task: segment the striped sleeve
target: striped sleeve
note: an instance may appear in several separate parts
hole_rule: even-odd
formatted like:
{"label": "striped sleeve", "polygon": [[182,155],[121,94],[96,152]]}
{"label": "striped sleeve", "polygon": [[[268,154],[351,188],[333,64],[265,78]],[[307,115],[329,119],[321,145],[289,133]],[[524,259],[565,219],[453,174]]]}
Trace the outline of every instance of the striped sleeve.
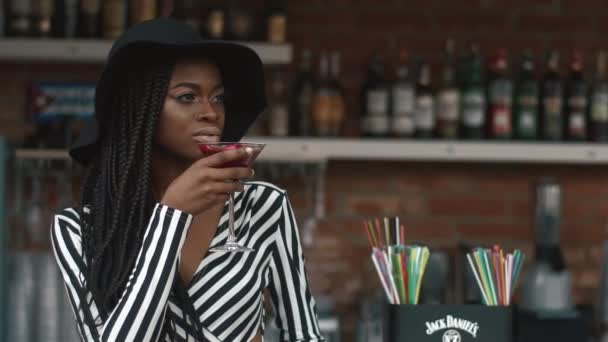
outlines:
{"label": "striped sleeve", "polygon": [[[105,321],[100,322],[96,305],[84,281],[86,266],[83,256],[80,229],[80,220],[76,212],[70,208],[55,215],[51,230],[52,245],[74,312],[83,341],[159,341],[159,332],[163,323],[170,290],[177,270],[177,261],[192,219],[191,215],[157,203],[145,232],[143,242],[123,293],[118,303]],[[80,303],[83,298],[87,303]]]}
{"label": "striped sleeve", "polygon": [[270,264],[271,278],[269,286],[271,298],[275,313],[277,326],[281,329],[280,340],[297,342],[304,341],[324,341],[320,332],[316,311],[316,305],[308,284],[304,258],[300,242],[297,224],[288,198],[285,194],[282,199],[281,214],[276,235],[276,249]]}

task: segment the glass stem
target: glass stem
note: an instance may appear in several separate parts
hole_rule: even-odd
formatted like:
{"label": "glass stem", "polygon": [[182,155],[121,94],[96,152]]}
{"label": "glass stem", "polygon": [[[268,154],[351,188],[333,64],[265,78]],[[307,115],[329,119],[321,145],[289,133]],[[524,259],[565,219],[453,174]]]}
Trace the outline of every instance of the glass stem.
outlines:
{"label": "glass stem", "polygon": [[229,197],[229,232],[227,242],[230,243],[234,243],[236,240],[234,224],[234,194],[230,192]]}

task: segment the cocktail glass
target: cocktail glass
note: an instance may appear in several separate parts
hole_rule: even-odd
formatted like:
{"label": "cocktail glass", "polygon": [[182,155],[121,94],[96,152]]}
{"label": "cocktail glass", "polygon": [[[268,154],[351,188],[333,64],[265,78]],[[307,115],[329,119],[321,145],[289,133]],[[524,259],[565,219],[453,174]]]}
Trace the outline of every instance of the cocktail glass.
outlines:
{"label": "cocktail glass", "polygon": [[[247,156],[242,159],[229,162],[222,165],[221,167],[249,167],[255,160],[265,146],[265,144],[257,143],[231,142],[215,142],[211,143],[198,143],[199,148],[205,157],[224,151],[244,148],[248,151]],[[210,249],[211,252],[250,252],[255,250],[253,249],[239,244],[235,233],[234,218],[234,193],[229,193],[229,223],[228,237],[225,244]]]}

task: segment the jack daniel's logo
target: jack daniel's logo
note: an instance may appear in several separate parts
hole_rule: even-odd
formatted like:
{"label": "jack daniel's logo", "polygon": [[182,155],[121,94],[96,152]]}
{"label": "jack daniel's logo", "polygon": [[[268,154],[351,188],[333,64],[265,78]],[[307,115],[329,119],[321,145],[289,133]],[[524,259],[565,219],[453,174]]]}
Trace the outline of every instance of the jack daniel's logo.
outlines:
{"label": "jack daniel's logo", "polygon": [[450,329],[445,332],[442,337],[442,342],[461,342],[461,336],[459,332],[453,329]]}
{"label": "jack daniel's logo", "polygon": [[430,335],[438,331],[446,329],[450,329],[443,334],[443,342],[460,342],[461,340],[460,335],[456,329],[458,329],[468,333],[476,339],[479,328],[477,322],[473,322],[465,319],[454,317],[450,315],[446,315],[446,317],[430,322],[425,322],[427,329],[425,334]]}

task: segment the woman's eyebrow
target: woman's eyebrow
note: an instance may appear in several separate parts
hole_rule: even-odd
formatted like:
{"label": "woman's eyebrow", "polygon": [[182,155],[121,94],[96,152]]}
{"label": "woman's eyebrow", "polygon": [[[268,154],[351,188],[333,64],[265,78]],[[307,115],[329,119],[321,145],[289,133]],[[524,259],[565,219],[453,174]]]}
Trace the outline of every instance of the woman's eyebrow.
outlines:
{"label": "woman's eyebrow", "polygon": [[221,83],[217,83],[211,90],[212,92],[217,90],[225,88],[223,87],[225,86]]}
{"label": "woman's eyebrow", "polygon": [[[190,88],[194,90],[200,91],[201,87],[198,83],[194,82],[180,82],[170,88],[174,89],[180,87],[185,87]],[[224,88],[224,86],[222,83],[218,83],[212,87],[211,92]]]}
{"label": "woman's eyebrow", "polygon": [[187,87],[196,90],[200,90],[200,86],[198,83],[192,82],[180,82],[170,88],[174,89],[180,87]]}

